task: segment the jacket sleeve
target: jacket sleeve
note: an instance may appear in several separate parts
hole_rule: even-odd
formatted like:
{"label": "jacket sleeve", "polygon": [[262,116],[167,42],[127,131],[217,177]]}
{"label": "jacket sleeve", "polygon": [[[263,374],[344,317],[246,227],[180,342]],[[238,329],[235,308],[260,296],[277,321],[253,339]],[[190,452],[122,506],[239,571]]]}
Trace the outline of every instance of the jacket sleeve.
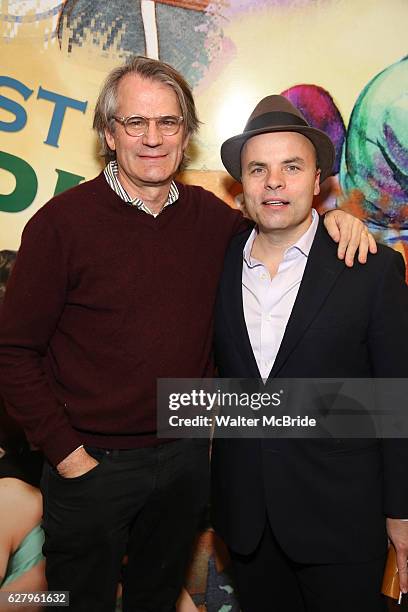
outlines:
{"label": "jacket sleeve", "polygon": [[22,243],[8,283],[5,298],[0,313],[0,394],[5,399],[8,410],[24,429],[28,439],[34,446],[40,448],[48,458],[55,465],[82,443],[69,422],[63,406],[57,399],[51,387],[43,365],[45,355],[50,349],[50,342],[64,307],[68,278],[68,258],[64,237],[59,236],[57,231],[41,209],[30,221],[23,232]]}
{"label": "jacket sleeve", "polygon": [[[370,355],[372,360],[373,375],[377,378],[403,378],[408,379],[408,288],[405,282],[405,266],[402,256],[396,252],[392,252],[388,266],[384,269],[383,274],[378,280],[377,294],[372,313],[372,317],[369,330]],[[408,519],[408,480],[407,476],[408,456],[408,438],[389,438],[382,440],[384,475],[384,512],[387,517]],[[404,419],[408,419],[408,412]]]}

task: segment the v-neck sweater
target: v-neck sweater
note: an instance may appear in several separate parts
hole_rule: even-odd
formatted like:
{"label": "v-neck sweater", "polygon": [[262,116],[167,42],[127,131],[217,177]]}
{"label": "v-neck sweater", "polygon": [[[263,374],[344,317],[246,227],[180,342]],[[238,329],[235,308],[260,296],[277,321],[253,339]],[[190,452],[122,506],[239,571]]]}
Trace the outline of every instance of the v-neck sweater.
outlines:
{"label": "v-neck sweater", "polygon": [[0,315],[0,391],[10,410],[24,428],[30,441],[42,450],[54,465],[83,443],[104,448],[136,448],[161,443],[156,437],[156,382],[158,377],[207,377],[213,374],[212,347],[213,307],[225,251],[231,237],[248,226],[240,213],[231,209],[211,193],[199,187],[177,183],[180,198],[155,218],[125,203],[109,186],[102,175],[57,196],[39,210],[27,224]]}

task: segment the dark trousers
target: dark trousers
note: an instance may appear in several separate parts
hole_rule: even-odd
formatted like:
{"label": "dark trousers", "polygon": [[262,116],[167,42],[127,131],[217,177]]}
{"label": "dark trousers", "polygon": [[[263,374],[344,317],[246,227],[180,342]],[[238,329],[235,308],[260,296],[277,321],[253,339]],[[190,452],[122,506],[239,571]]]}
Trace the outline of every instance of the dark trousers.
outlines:
{"label": "dark trousers", "polygon": [[242,612],[386,612],[385,601],[380,591],[386,556],[366,563],[352,564],[309,565],[296,563],[290,560],[281,549],[268,522],[261,541],[255,552],[249,555],[239,555],[231,551],[232,568]]}
{"label": "dark trousers", "polygon": [[[123,611],[128,612],[169,612],[173,610],[181,589],[195,534],[207,504],[209,473],[208,462],[208,446],[201,441],[180,440],[153,448],[120,451],[88,450],[101,463],[83,476],[71,479],[62,478],[54,468],[45,464],[41,484],[44,501],[44,516],[46,571],[49,589],[70,591],[70,612],[114,612],[117,586],[122,579],[123,587]],[[128,562],[121,566],[125,554]]]}

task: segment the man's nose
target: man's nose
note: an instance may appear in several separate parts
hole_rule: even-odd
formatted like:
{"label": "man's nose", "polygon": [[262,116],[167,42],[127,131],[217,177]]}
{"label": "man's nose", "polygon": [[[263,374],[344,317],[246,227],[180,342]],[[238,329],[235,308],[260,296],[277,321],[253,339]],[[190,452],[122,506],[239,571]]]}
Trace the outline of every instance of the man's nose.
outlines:
{"label": "man's nose", "polygon": [[161,133],[155,120],[150,119],[147,126],[146,131],[143,137],[143,144],[152,147],[159,146],[163,141],[163,137]]}
{"label": "man's nose", "polygon": [[285,179],[283,173],[279,170],[269,170],[265,178],[265,189],[269,189],[274,190],[279,189],[285,186]]}

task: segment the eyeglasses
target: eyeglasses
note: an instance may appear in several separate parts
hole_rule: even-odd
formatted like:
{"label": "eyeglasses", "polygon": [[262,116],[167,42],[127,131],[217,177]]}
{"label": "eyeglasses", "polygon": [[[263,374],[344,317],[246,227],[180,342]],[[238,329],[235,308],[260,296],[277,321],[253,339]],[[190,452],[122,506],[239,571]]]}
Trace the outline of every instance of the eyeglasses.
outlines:
{"label": "eyeglasses", "polygon": [[167,136],[175,135],[179,130],[184,117],[169,115],[148,118],[143,116],[132,115],[128,117],[120,117],[114,116],[113,118],[121,124],[122,124],[127,134],[134,137],[146,135],[150,121],[154,121],[159,132],[164,135]]}

